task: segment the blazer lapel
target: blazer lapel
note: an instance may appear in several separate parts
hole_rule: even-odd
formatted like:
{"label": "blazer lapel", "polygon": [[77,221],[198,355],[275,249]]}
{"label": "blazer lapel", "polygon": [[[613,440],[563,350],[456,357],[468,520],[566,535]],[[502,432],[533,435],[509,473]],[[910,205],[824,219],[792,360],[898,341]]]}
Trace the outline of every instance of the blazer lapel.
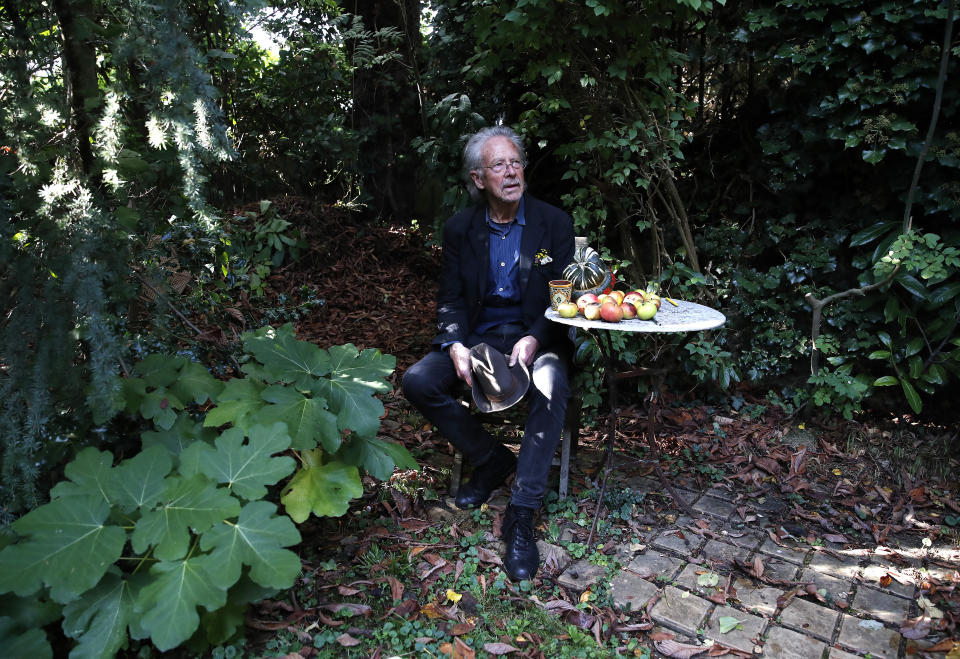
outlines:
{"label": "blazer lapel", "polygon": [[528,284],[534,257],[544,233],[542,218],[536,213],[527,199],[524,208],[526,224],[523,229],[520,250],[519,287],[522,295]]}
{"label": "blazer lapel", "polygon": [[481,300],[485,294],[489,267],[489,230],[486,225],[484,205],[477,206],[471,221],[470,234],[470,243],[475,255],[474,263],[476,264],[475,273],[477,294]]}

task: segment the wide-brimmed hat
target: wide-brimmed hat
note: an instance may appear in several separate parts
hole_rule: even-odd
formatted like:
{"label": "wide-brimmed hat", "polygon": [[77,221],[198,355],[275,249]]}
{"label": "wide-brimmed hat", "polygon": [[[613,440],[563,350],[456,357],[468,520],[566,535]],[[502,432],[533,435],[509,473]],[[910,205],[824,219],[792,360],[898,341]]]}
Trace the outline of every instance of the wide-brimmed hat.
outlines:
{"label": "wide-brimmed hat", "polygon": [[528,367],[520,358],[512,368],[508,364],[508,357],[485,343],[480,343],[470,349],[470,365],[472,377],[472,394],[474,402],[480,411],[486,413],[507,409],[522,399],[529,387],[530,379]]}

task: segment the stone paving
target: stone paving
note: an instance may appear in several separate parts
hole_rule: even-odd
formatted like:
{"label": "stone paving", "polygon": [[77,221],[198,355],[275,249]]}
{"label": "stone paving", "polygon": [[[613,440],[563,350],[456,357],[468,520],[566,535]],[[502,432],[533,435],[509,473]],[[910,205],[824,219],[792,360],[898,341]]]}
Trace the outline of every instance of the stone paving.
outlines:
{"label": "stone paving", "polygon": [[[678,516],[665,526],[643,526],[644,537],[617,551],[625,566],[608,584],[617,608],[636,616],[648,614],[659,630],[672,633],[678,642],[707,646],[718,644],[757,657],[829,659],[905,657],[917,651],[916,642],[903,638],[899,630],[903,620],[919,615],[917,601],[919,579],[924,573],[924,548],[904,555],[913,565],[898,569],[888,560],[889,552],[861,550],[826,542],[821,547],[787,539],[774,540],[762,506],[744,503],[725,490],[714,488],[703,493],[681,490],[697,517]],[[580,593],[606,575],[583,560],[569,563],[558,577],[558,582]],[[640,491],[660,492],[658,481],[640,476],[627,483]],[[960,552],[953,547],[943,559],[960,561]],[[559,549],[541,541],[541,554]]]}
{"label": "stone paving", "polygon": [[[771,533],[775,526],[767,514],[784,509],[778,501],[747,501],[717,487],[701,493],[678,487],[696,516],[665,515],[666,522],[641,526],[639,535],[612,550],[623,566],[608,584],[615,606],[627,616],[652,620],[655,632],[671,634],[676,642],[702,646],[706,651],[717,645],[741,652],[742,656],[805,659],[902,658],[920,653],[930,642],[908,640],[900,634],[901,622],[919,615],[920,584],[928,574],[949,583],[960,566],[960,550],[956,547],[898,549],[899,568],[892,558],[893,552],[883,547],[861,548],[824,541],[819,547]],[[582,559],[574,561],[563,547],[538,540],[544,572],[549,572],[561,586],[579,594],[607,578],[607,570]],[[659,480],[636,476],[618,485],[642,492],[661,492]],[[508,501],[502,490],[491,504],[504,507]],[[560,534],[559,542],[574,539],[569,529]]]}

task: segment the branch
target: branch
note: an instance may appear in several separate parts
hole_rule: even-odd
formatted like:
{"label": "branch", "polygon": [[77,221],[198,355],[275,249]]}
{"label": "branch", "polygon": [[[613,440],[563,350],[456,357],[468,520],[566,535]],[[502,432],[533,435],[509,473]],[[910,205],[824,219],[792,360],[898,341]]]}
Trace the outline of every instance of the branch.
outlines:
{"label": "branch", "polygon": [[931,120],[913,175],[907,198],[903,222],[903,233],[907,232],[909,228],[910,216],[913,200],[919,181],[921,170],[934,134],[940,111],[951,45],[954,9],[954,0],[948,0],[948,6],[937,85]]}
{"label": "branch", "polygon": [[813,293],[807,293],[804,297],[805,301],[809,304],[813,312],[811,334],[811,375],[815,375],[819,370],[819,357],[820,353],[816,343],[820,333],[822,310],[825,306],[837,300],[855,295],[864,296],[868,293],[885,285],[892,280],[899,268],[899,263],[884,280],[859,288],[853,288],[833,294],[821,300],[815,297]]}
{"label": "branch", "polygon": [[199,336],[204,336],[204,332],[187,319],[185,315],[178,310],[166,296],[155,287],[144,277],[139,272],[133,272],[138,280],[155,294],[158,298],[163,300],[184,324],[194,331]]}

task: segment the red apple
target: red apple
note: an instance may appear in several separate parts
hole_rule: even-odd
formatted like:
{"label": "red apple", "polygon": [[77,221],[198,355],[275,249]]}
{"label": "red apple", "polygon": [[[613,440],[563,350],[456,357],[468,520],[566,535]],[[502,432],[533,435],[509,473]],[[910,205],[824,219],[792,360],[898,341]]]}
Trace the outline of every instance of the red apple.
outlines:
{"label": "red apple", "polygon": [[637,314],[637,309],[635,305],[629,302],[625,302],[620,305],[622,312],[622,316],[624,320],[629,320],[635,318]]}
{"label": "red apple", "polygon": [[592,293],[589,293],[581,295],[576,302],[578,309],[582,312],[584,308],[587,304],[593,303],[597,303],[598,299],[596,295]]}
{"label": "red apple", "polygon": [[619,304],[616,303],[611,300],[601,305],[600,316],[603,321],[615,323],[621,321],[623,317],[623,312]]}
{"label": "red apple", "polygon": [[659,309],[661,305],[661,300],[660,296],[654,293],[646,293],[646,301],[652,303]]}
{"label": "red apple", "polygon": [[630,303],[635,306],[641,303],[644,299],[643,295],[636,291],[632,291],[627,293],[624,297],[623,302],[626,303]]}
{"label": "red apple", "polygon": [[617,290],[612,290],[609,295],[614,298],[617,304],[621,304],[624,300],[624,295],[623,291]]}
{"label": "red apple", "polygon": [[592,302],[585,305],[582,310],[585,318],[589,320],[596,320],[600,318],[602,305],[596,302]]}

